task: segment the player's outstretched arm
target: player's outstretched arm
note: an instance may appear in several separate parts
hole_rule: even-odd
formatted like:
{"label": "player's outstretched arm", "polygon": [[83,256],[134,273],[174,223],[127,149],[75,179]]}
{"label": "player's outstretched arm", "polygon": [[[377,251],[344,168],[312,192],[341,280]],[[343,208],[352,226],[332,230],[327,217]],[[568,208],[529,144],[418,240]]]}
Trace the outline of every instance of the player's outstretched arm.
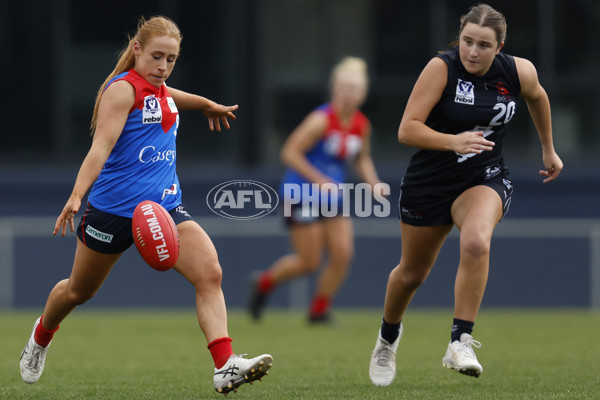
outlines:
{"label": "player's outstretched arm", "polygon": [[221,123],[226,129],[230,129],[228,118],[236,119],[236,116],[232,113],[240,107],[238,105],[228,106],[222,105],[204,97],[189,93],[170,87],[169,92],[173,98],[178,109],[185,110],[200,110],[208,119],[210,131],[221,131]]}

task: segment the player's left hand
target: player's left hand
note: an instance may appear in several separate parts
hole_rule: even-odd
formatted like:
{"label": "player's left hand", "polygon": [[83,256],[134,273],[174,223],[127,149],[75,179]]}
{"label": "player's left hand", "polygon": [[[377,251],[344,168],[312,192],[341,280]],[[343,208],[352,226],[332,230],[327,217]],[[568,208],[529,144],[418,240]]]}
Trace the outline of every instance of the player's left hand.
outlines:
{"label": "player's left hand", "polygon": [[240,107],[238,105],[230,106],[226,106],[213,102],[211,102],[209,106],[201,112],[208,118],[209,124],[209,129],[212,131],[216,130],[220,132],[221,130],[221,122],[226,129],[231,129],[227,118],[236,119],[236,116],[232,113]]}
{"label": "player's left hand", "polygon": [[543,160],[546,170],[540,170],[539,173],[544,178],[543,183],[551,182],[556,179],[561,172],[563,168],[563,162],[555,152],[551,152],[553,153],[546,155],[544,153]]}

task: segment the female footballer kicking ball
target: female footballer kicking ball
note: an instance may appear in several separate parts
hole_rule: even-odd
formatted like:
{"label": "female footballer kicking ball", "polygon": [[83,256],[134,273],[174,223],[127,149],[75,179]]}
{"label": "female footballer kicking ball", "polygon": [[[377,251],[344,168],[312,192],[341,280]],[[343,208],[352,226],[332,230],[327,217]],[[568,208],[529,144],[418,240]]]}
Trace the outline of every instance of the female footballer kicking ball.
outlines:
{"label": "female footballer kicking ball", "polygon": [[75,307],[91,299],[98,290],[121,255],[132,243],[132,216],[136,205],[145,200],[152,200],[167,209],[177,226],[180,242],[179,258],[173,268],[187,279],[195,289],[198,321],[214,360],[214,388],[221,393],[235,392],[241,384],[259,379],[267,374],[273,359],[268,353],[248,360],[233,353],[227,326],[227,313],[221,285],[222,272],[214,245],[206,233],[186,211],[181,202],[181,192],[176,170],[176,138],[179,121],[178,110],[199,110],[209,119],[209,129],[220,131],[222,126],[229,128],[228,118],[233,118],[237,106],[223,106],[205,98],[166,86],[165,82],[172,72],[179,53],[182,36],[175,23],[164,17],[155,17],[147,20],[141,19],[136,33],[122,53],[116,66],[99,90],[92,120],[93,143],[80,169],[72,193],[56,222],[53,233],[65,235],[67,227],[74,231],[73,217],[80,209],[82,200],[93,183],[86,210],[77,229],[78,238],[73,267],[70,277],[57,283],[49,295],[43,314],[35,323],[31,336],[21,355],[20,368],[22,379],[29,384],[37,382],[43,371],[48,348],[59,325]]}
{"label": "female footballer kicking ball", "polygon": [[503,160],[502,143],[509,123],[517,110],[518,97],[524,98],[540,138],[544,168],[541,172],[544,184],[557,178],[564,165],[553,148],[550,106],[547,94],[539,83],[535,67],[526,59],[511,56],[501,52],[506,34],[506,21],[502,14],[484,3],[471,8],[461,19],[458,42],[454,47],[437,55],[425,67],[415,85],[406,107],[398,132],[398,142],[420,149],[411,160],[401,186],[400,207],[402,250],[400,263],[390,273],[387,285],[382,323],[370,363],[370,378],[375,385],[386,386],[392,383],[396,370],[396,352],[402,333],[402,318],[418,287],[425,281],[435,262],[444,241],[455,224],[460,231],[460,258],[454,288],[455,298],[454,317],[449,345],[442,361],[444,366],[477,378],[483,370],[472,348],[481,346],[471,335],[487,284],[491,238],[494,228],[509,208],[513,187]]}

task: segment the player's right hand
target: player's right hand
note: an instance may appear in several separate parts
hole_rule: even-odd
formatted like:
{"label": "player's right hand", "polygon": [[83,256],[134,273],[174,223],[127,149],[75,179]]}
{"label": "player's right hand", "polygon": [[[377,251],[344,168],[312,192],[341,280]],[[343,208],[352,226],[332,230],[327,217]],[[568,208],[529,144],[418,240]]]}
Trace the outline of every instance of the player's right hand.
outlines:
{"label": "player's right hand", "polygon": [[495,143],[484,138],[482,131],[466,131],[456,135],[452,150],[460,154],[479,154],[485,151],[492,151]]}

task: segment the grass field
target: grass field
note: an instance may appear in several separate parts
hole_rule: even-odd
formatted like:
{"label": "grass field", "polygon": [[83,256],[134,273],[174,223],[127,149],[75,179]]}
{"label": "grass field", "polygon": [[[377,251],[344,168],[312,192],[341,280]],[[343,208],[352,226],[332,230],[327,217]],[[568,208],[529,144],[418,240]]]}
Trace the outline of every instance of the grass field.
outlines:
{"label": "grass field", "polygon": [[[431,310],[415,309],[405,315],[405,332],[398,351],[398,373],[394,384],[384,388],[372,386],[368,377],[368,365],[380,321],[381,310],[337,310],[334,327],[308,326],[303,314],[280,311],[269,311],[261,323],[253,323],[243,312],[231,311],[229,325],[235,351],[253,356],[266,352],[273,355],[274,363],[270,374],[264,380],[253,385],[243,385],[238,392],[229,394],[230,399],[581,399],[600,399],[600,313],[581,310],[483,310],[478,319],[474,335],[483,345],[476,353],[485,370],[480,379],[468,377],[442,367],[441,360],[447,345],[452,314],[450,310]],[[212,361],[196,322],[194,310],[150,310],[98,311],[81,308],[73,313],[61,326],[49,351],[44,375],[36,385],[23,384],[19,376],[18,360],[37,314],[30,311],[0,312],[0,324],[3,333],[0,343],[0,399],[78,399],[207,399],[223,397],[212,388]]]}

